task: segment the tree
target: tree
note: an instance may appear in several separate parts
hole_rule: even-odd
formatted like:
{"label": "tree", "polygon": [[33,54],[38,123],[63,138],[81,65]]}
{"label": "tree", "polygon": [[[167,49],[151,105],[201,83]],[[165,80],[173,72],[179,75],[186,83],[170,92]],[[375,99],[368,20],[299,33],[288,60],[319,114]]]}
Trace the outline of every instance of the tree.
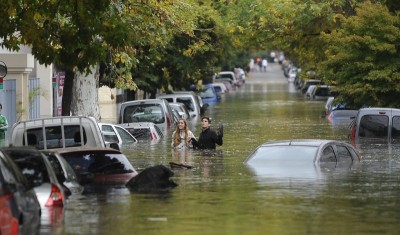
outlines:
{"label": "tree", "polygon": [[[107,74],[118,87],[133,89],[137,88],[132,80],[130,71],[138,62],[135,56],[136,51],[134,46],[145,44],[154,46],[166,44],[174,31],[191,33],[192,22],[190,16],[190,9],[191,5],[180,1],[137,1],[133,0],[125,2],[105,0],[73,1],[36,1],[32,0],[22,1],[11,0],[2,2],[0,12],[3,16],[0,22],[5,24],[0,36],[4,40],[1,45],[11,49],[17,50],[20,44],[31,45],[32,53],[40,63],[48,65],[54,63],[60,68],[66,71],[66,77],[65,98],[79,97],[83,94],[68,88],[78,87],[86,84],[85,79],[81,80],[79,86],[73,86],[73,81],[78,77],[82,78],[93,79],[92,71],[96,71],[99,63],[107,64]],[[90,103],[80,110],[78,107],[72,108],[73,114],[92,115],[98,111],[97,102],[85,100]],[[63,109],[68,109],[71,103],[63,100]],[[92,85],[88,85],[87,89],[97,89]],[[63,114],[69,115],[69,110],[63,110]],[[75,105],[80,102],[71,102]],[[86,88],[80,90],[87,91]]]}
{"label": "tree", "polygon": [[324,36],[327,41],[328,46],[326,51],[327,59],[321,66],[321,72],[323,70],[327,79],[336,81],[341,100],[345,101],[352,105],[360,107],[365,105],[370,106],[400,107],[397,97],[400,95],[400,63],[399,59],[400,55],[400,18],[395,14],[390,13],[387,7],[379,3],[375,3],[365,2],[356,9],[356,15],[349,17],[339,17],[341,27],[331,33]]}

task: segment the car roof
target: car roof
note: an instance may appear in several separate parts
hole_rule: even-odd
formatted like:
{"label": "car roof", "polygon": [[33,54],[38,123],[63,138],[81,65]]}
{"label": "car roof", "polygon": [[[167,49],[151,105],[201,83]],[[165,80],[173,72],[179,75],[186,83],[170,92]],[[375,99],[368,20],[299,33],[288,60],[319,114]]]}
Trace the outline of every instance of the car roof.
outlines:
{"label": "car roof", "polygon": [[51,151],[53,151],[57,152],[61,154],[65,153],[82,152],[106,152],[121,153],[121,152],[117,150],[112,148],[88,147],[72,147],[63,149],[62,148],[56,149],[51,149]]}
{"label": "car roof", "polygon": [[318,147],[324,144],[331,142],[338,142],[333,140],[315,139],[295,139],[291,140],[287,140],[271,141],[265,143],[259,146],[267,147],[268,146],[297,146],[302,145],[313,146]]}
{"label": "car roof", "polygon": [[118,125],[125,128],[126,127],[142,128],[141,127],[147,128],[152,126],[156,126],[157,125],[152,122],[133,122],[129,123],[125,123],[121,124]]}

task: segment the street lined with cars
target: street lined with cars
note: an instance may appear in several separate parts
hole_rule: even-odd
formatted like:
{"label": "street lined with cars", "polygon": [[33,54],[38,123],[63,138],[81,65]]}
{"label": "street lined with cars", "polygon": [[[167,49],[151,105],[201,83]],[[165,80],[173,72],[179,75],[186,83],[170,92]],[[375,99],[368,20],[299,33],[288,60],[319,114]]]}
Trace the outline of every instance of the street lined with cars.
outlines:
{"label": "street lined with cars", "polygon": [[[296,94],[286,95],[294,87],[293,83],[288,84],[285,78],[270,78],[278,73],[278,65],[271,65],[270,70],[265,72],[265,76],[247,76],[246,83],[239,87],[235,91],[226,93],[224,99],[208,106],[201,115],[210,115],[216,127],[222,120],[226,128],[224,145],[211,155],[189,150],[170,152],[170,131],[173,124],[163,133],[154,122],[137,122],[132,119],[128,122],[116,124],[95,122],[97,129],[87,124],[84,118],[71,117],[72,123],[61,119],[54,119],[52,124],[46,119],[37,121],[35,125],[27,122],[14,129],[20,134],[12,134],[19,144],[18,148],[33,144],[50,161],[58,181],[65,192],[66,204],[71,200],[80,207],[63,207],[68,213],[64,215],[64,223],[49,225],[62,227],[67,232],[77,227],[87,234],[101,227],[108,233],[112,229],[106,224],[102,224],[98,221],[110,216],[118,221],[126,222],[126,217],[132,220],[130,208],[135,208],[135,223],[146,217],[145,209],[155,214],[160,213],[168,220],[183,219],[179,204],[185,199],[201,210],[205,202],[198,197],[204,194],[209,197],[212,192],[221,203],[226,196],[225,184],[231,189],[246,195],[240,199],[254,208],[253,196],[267,192],[275,198],[279,198],[283,193],[274,194],[274,187],[265,187],[272,179],[289,180],[297,183],[309,178],[326,180],[330,184],[319,183],[318,187],[336,183],[329,180],[335,172],[340,172],[342,179],[355,170],[357,165],[363,162],[362,156],[355,147],[346,142],[347,139],[335,140],[329,136],[330,131],[319,117],[311,117],[317,107],[325,109],[323,100],[308,102],[302,98],[301,90]],[[137,177],[145,169],[157,170],[159,174],[166,174],[166,187],[158,190],[140,188]],[[174,198],[170,203],[177,213],[162,201],[151,197],[132,197],[119,193],[124,192],[128,184],[130,193],[158,192]],[[162,114],[150,106],[145,106],[143,110],[126,114],[128,118]],[[71,218],[70,212],[80,213],[89,208],[98,208],[99,212],[85,213],[88,223]],[[173,172],[162,165],[177,162],[188,168],[174,166]],[[138,141],[128,141],[128,148],[124,149],[121,144],[125,135]],[[193,132],[197,137],[199,121],[192,117]],[[84,195],[81,203],[68,198],[77,194]],[[166,212],[161,212],[149,205],[157,203],[159,209],[166,205]],[[91,137],[98,136],[103,143],[98,145]],[[121,229],[125,233],[129,228],[122,222]],[[208,207],[207,210],[217,214],[217,209]],[[255,187],[253,183],[254,178],[261,184]],[[314,194],[300,193],[297,197]],[[192,92],[176,92],[176,94],[187,94]],[[301,204],[302,211],[309,208]],[[328,105],[325,112],[332,109]],[[309,125],[309,121],[319,123]],[[113,146],[121,150],[107,148]],[[76,184],[68,184],[75,179]],[[118,217],[122,213],[127,216]],[[231,213],[228,216],[238,216]],[[316,205],[320,210],[325,209]],[[290,188],[284,190],[295,191]],[[287,102],[285,96],[289,97]]]}

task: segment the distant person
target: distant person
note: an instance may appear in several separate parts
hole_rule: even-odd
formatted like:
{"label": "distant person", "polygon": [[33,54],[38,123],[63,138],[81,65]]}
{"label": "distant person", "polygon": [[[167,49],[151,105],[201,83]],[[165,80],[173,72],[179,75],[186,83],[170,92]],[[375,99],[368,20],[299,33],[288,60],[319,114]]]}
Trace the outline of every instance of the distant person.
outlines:
{"label": "distant person", "polygon": [[0,147],[5,146],[5,142],[6,136],[5,134],[8,128],[8,122],[5,116],[1,114],[2,110],[2,104],[0,104]]}
{"label": "distant person", "polygon": [[194,148],[204,150],[215,150],[217,145],[221,146],[223,143],[223,126],[221,123],[219,128],[218,133],[210,128],[211,123],[211,119],[208,117],[204,116],[201,120],[202,132],[201,131],[198,141],[194,138],[191,139],[192,145],[193,143]]}
{"label": "distant person", "polygon": [[268,62],[266,58],[265,57],[262,61],[262,69],[265,73],[267,70]]}
{"label": "distant person", "polygon": [[186,120],[182,119],[179,119],[177,126],[172,135],[172,140],[171,147],[175,149],[179,149],[193,147],[191,143],[192,138],[196,139],[194,135],[188,128]]}

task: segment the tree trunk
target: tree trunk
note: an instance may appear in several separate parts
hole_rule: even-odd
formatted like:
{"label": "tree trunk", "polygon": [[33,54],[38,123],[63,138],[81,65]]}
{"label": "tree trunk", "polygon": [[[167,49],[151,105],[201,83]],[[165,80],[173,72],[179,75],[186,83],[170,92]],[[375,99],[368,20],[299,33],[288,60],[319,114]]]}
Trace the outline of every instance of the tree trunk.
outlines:
{"label": "tree trunk", "polygon": [[71,70],[66,70],[65,72],[65,76],[63,92],[62,99],[62,116],[70,116],[71,110],[71,106],[73,90],[72,90],[75,77],[75,73]]}
{"label": "tree trunk", "polygon": [[101,121],[100,110],[98,100],[99,69],[99,65],[91,68],[92,73],[88,75],[77,73],[73,85],[73,93],[71,105],[71,109],[72,115],[77,115],[90,116],[94,117],[97,121]]}

